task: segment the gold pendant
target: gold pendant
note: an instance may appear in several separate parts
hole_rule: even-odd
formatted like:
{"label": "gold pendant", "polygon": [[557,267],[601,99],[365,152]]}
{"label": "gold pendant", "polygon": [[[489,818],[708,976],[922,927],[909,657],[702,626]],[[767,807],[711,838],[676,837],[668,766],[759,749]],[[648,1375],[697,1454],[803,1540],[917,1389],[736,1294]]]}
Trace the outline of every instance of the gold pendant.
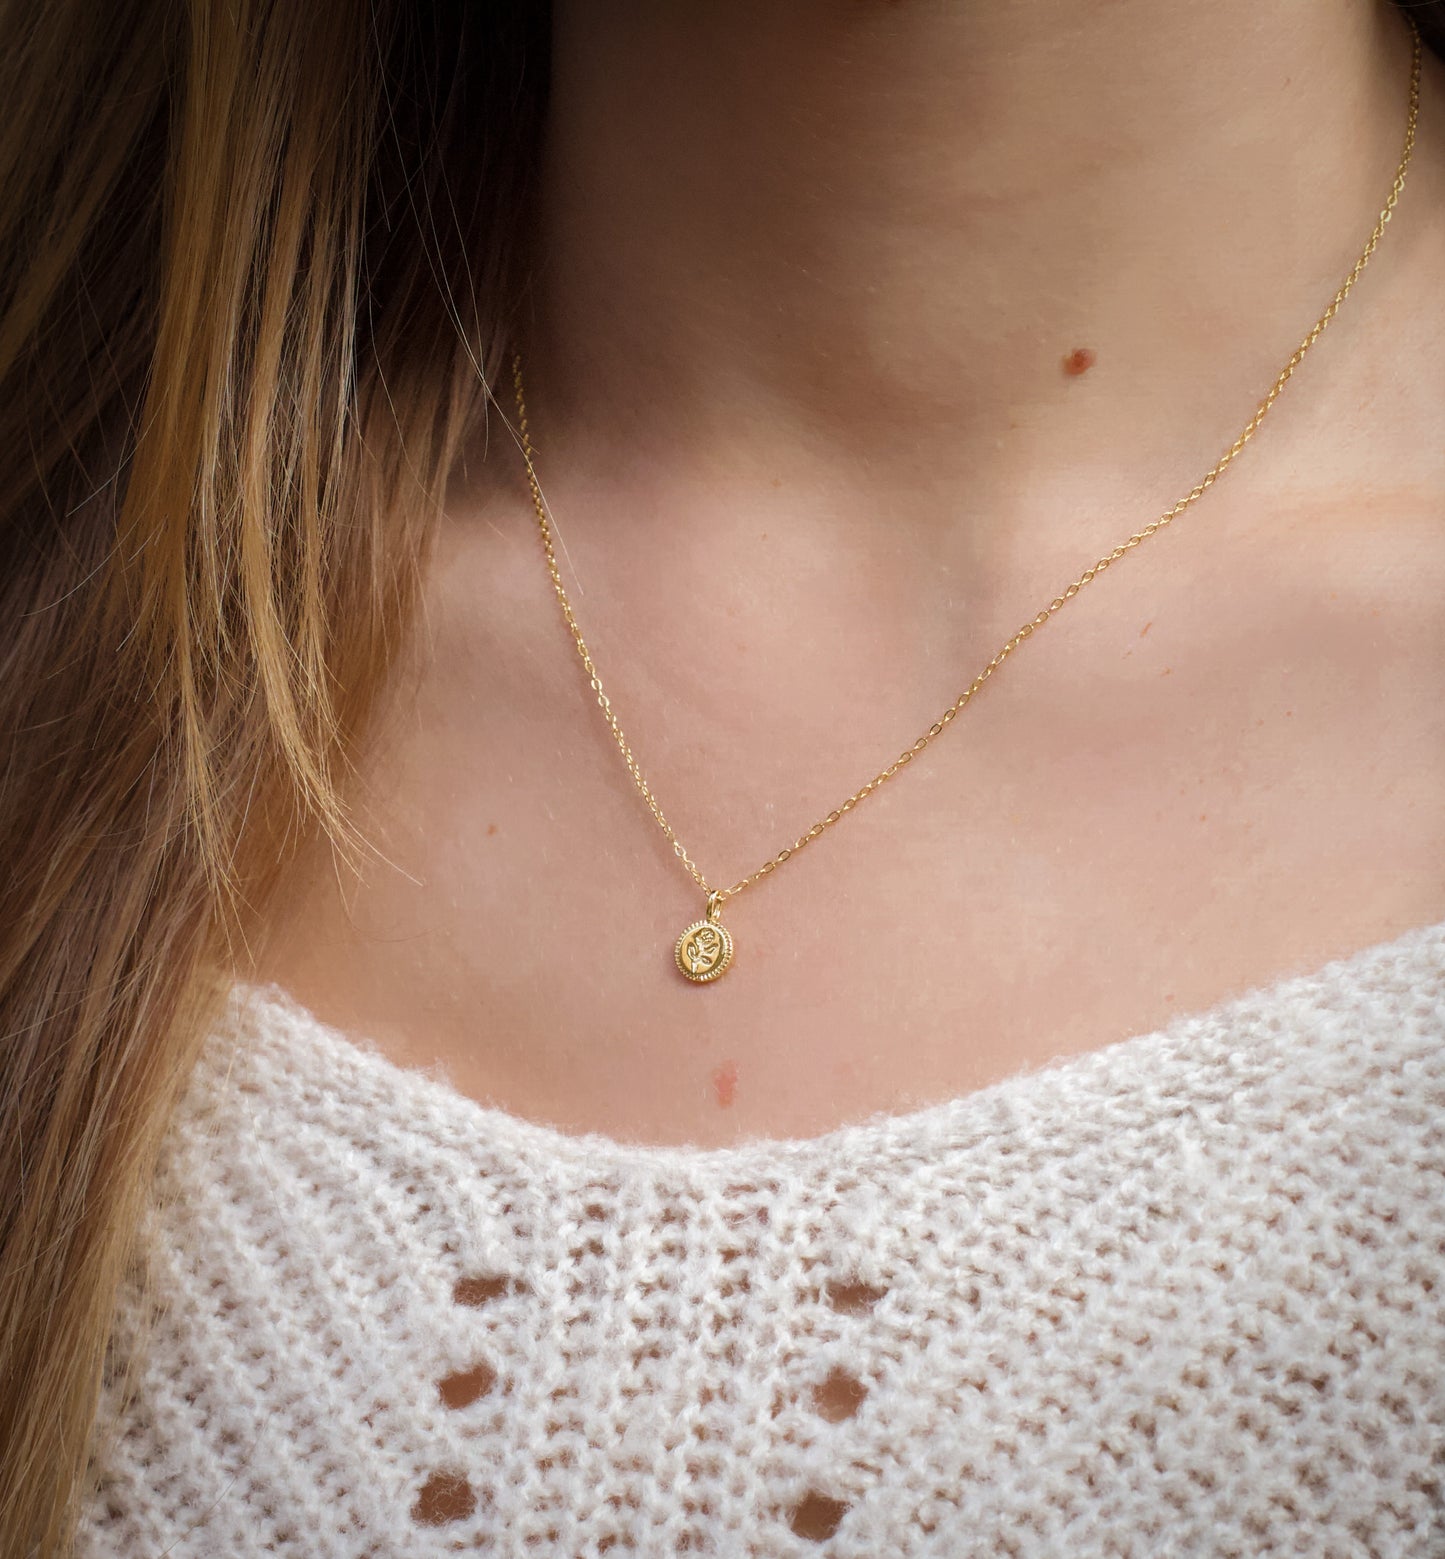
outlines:
{"label": "gold pendant", "polygon": [[721,895],[713,891],[708,895],[706,918],[688,926],[678,938],[675,948],[675,961],[680,972],[691,982],[706,983],[720,978],[730,966],[735,948],[729,930],[720,923]]}

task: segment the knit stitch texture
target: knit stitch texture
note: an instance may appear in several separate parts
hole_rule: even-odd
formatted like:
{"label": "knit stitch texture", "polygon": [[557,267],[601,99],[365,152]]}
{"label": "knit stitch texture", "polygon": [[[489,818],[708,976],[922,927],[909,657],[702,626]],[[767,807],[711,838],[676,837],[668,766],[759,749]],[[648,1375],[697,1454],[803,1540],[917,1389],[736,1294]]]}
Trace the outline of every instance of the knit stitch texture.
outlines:
{"label": "knit stitch texture", "polygon": [[[552,1559],[670,1559],[679,1554],[805,1559],[908,1557],[1417,1559],[1445,1555],[1445,925],[1424,928],[1145,1034],[908,1115],[879,1116],[814,1139],[717,1148],[636,1146],[517,1119],[320,1025],[276,990],[238,989],[168,1138],[148,1236],[162,1296],[141,1381],[82,1524],[79,1559],[394,1558],[470,1553]],[[118,1316],[116,1358],[144,1318],[130,1288]]]}

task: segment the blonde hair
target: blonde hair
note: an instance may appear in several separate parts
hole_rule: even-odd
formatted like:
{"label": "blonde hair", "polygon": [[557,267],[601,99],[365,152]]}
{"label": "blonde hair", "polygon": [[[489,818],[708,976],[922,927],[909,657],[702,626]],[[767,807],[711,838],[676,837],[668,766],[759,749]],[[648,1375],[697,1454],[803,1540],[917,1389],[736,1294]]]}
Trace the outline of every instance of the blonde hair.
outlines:
{"label": "blonde hair", "polygon": [[426,529],[460,438],[484,401],[482,375],[504,354],[544,84],[546,6],[370,0],[49,1],[42,7],[0,0],[0,272],[0,448],[0,726],[8,741],[0,776],[0,1334],[0,1557],[67,1553],[87,1487],[115,1295],[135,1264],[156,1151],[224,984],[221,974],[287,853],[311,829],[345,829],[337,783],[403,620]]}

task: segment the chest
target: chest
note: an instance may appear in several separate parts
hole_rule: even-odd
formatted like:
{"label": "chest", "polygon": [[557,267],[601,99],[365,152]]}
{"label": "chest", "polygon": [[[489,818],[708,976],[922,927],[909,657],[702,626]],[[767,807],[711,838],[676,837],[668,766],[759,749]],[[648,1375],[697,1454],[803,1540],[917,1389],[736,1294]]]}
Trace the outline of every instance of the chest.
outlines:
{"label": "chest", "polygon": [[[659,1142],[818,1135],[841,1122],[954,1097],[1051,1058],[1099,1048],[1445,916],[1445,623],[1425,582],[1445,579],[1445,549],[1414,529],[1393,570],[1360,571],[1383,551],[1350,534],[1291,576],[1287,556],[1269,559],[1270,589],[1241,587],[1238,571],[1202,552],[1188,589],[1164,589],[1142,573],[1135,596],[1051,625],[1017,653],[934,743],[821,834],[723,906],[736,956],[723,978],[699,987],[678,976],[673,943],[705,903],[637,789],[556,623],[532,610],[497,625],[485,668],[465,656],[433,658],[367,778],[364,819],[382,857],[344,886],[324,863],[298,879],[266,970],[327,1021],[371,1037],[405,1065],[441,1064],[463,1093],[566,1128]],[[937,677],[943,699],[891,678],[883,640],[832,704],[821,701],[826,669],[801,649],[807,625],[774,623],[742,645],[754,670],[730,685],[621,677],[634,752],[674,833],[714,886],[740,883],[837,807],[932,722],[965,677]],[[633,665],[666,665],[662,649],[637,633]]]}

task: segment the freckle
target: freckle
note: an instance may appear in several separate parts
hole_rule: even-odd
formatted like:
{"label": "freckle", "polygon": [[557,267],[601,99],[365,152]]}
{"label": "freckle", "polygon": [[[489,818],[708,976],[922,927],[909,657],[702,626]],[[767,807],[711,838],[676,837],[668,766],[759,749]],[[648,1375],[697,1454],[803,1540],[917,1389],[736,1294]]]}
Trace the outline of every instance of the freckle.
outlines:
{"label": "freckle", "polygon": [[1164,1000],[1167,1002],[1172,1002],[1175,998],[1174,993],[1165,993]]}
{"label": "freckle", "polygon": [[498,825],[494,822],[488,824],[487,831],[488,836],[494,836],[499,832]]}
{"label": "freckle", "polygon": [[1147,634],[1152,625],[1152,620],[1149,620],[1140,631],[1140,636],[1141,638]]}
{"label": "freckle", "polygon": [[1065,374],[1074,377],[1083,375],[1095,364],[1096,356],[1094,351],[1086,347],[1079,347],[1064,357],[1062,364]]}
{"label": "freckle", "polygon": [[1207,820],[1207,814],[1199,814],[1199,821],[1203,822]]}
{"label": "freckle", "polygon": [[715,1070],[712,1079],[719,1107],[726,1108],[731,1107],[734,1101],[738,1072],[737,1063],[732,1060],[727,1060]]}
{"label": "freckle", "polygon": [[1172,674],[1172,667],[1165,667],[1160,673],[1161,677]]}

